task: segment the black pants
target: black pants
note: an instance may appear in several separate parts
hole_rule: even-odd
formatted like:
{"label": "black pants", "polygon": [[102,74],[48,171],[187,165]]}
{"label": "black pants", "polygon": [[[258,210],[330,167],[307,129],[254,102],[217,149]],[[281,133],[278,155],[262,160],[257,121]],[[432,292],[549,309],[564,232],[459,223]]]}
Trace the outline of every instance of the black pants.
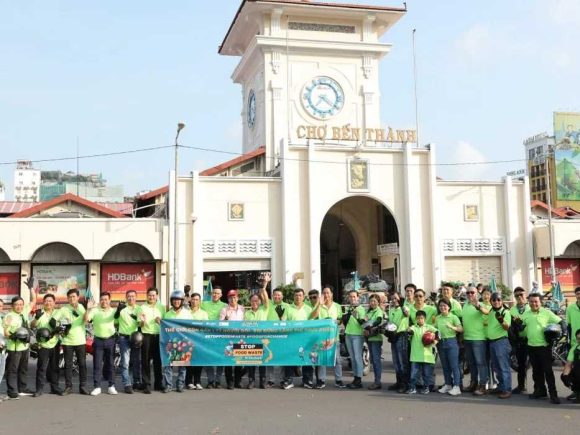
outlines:
{"label": "black pants", "polygon": [[76,355],[79,371],[79,387],[86,387],[87,378],[86,357],[86,344],[74,346],[63,345],[65,364],[65,386],[68,388],[72,388],[73,364],[73,357]]}
{"label": "black pants", "polygon": [[143,341],[141,349],[142,376],[144,388],[151,389],[151,360],[153,360],[154,382],[154,390],[162,390],[162,370],[159,346],[159,335],[155,334],[143,334]]}
{"label": "black pants", "polygon": [[7,351],[6,370],[6,374],[7,392],[9,396],[17,395],[20,392],[27,390],[27,386],[26,382],[28,369],[29,350],[23,351]]}
{"label": "black pants", "polygon": [[532,366],[532,375],[534,383],[534,392],[540,394],[546,394],[546,382],[550,396],[557,396],[557,392],[555,383],[555,379],[552,367],[551,347],[549,346],[536,347],[528,346],[529,359]]}
{"label": "black pants", "polygon": [[185,384],[188,385],[192,384],[196,385],[197,384],[201,384],[201,375],[203,367],[199,366],[195,366],[193,367],[187,367],[186,369],[186,373]]}
{"label": "black pants", "polygon": [[36,392],[42,392],[46,381],[50,384],[51,392],[55,392],[58,391],[59,377],[59,369],[58,364],[60,348],[60,344],[56,344],[53,348],[47,348],[39,347],[38,351],[38,355],[36,375]]}
{"label": "black pants", "polygon": [[[266,367],[264,366],[258,366],[258,370],[259,374],[260,382],[264,382],[266,378]],[[256,366],[251,366],[249,367],[248,368],[248,379],[251,381],[255,381],[255,376]]]}
{"label": "black pants", "polygon": [[517,341],[514,345],[513,350],[515,354],[517,362],[517,382],[518,387],[524,389],[526,386],[527,370],[528,354],[528,350],[526,342]]}
{"label": "black pants", "polygon": [[102,377],[104,377],[107,382],[109,387],[114,386],[115,382],[114,375],[115,337],[103,338],[95,337],[93,345],[93,379],[95,388],[100,387]]}
{"label": "black pants", "polygon": [[233,382],[233,383],[237,385],[241,382],[242,372],[242,368],[240,367],[236,367],[226,366],[225,369],[225,374],[226,382],[229,384]]}
{"label": "black pants", "polygon": [[572,385],[571,387],[572,391],[576,393],[576,394],[580,394],[580,362],[574,362],[572,368],[570,375],[572,379]]}

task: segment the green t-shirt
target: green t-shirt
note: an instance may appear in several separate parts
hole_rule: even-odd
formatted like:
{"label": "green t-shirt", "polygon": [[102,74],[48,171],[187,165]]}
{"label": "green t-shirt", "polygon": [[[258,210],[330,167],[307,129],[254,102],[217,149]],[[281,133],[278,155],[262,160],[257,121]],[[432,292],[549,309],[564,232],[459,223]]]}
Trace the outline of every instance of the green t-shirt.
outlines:
{"label": "green t-shirt", "polygon": [[580,307],[577,301],[574,305],[569,305],[566,310],[566,321],[568,325],[570,325],[573,337],[576,333],[580,328]]}
{"label": "green t-shirt", "polygon": [[452,298],[450,300],[451,306],[450,313],[453,314],[459,318],[463,317],[462,316],[462,308],[461,303],[456,300]]}
{"label": "green t-shirt", "polygon": [[289,311],[286,312],[288,322],[289,321],[302,321],[309,320],[309,317],[313,309],[304,304],[300,308],[296,307],[297,306],[293,304],[289,306]]}
{"label": "green t-shirt", "polygon": [[256,311],[249,309],[244,312],[244,320],[247,321],[266,321],[268,316],[268,310],[262,305],[261,304]]}
{"label": "green t-shirt", "polygon": [[[29,327],[28,318],[28,314],[30,313],[30,309],[29,305],[25,305],[23,311],[19,314],[13,311],[11,311],[4,317],[3,322],[3,328],[7,328],[7,342],[6,351],[23,351],[29,349],[29,344],[18,341],[12,340],[9,338],[11,334],[21,327]],[[10,323],[10,326],[7,324]]]}
{"label": "green t-shirt", "polygon": [[409,319],[411,310],[409,308],[409,316],[404,316],[403,310],[401,307],[389,309],[388,317],[391,322],[397,325],[397,333],[404,332],[409,328]]}
{"label": "green t-shirt", "polygon": [[[503,329],[502,325],[498,321],[495,316],[495,310],[492,309],[488,317],[488,321],[487,334],[489,340],[496,340],[504,337],[508,337],[508,331]],[[510,311],[502,307],[499,311],[503,314],[504,318],[504,322],[506,322],[508,326],[511,325],[511,316]]]}
{"label": "green t-shirt", "polygon": [[[275,309],[278,306],[272,301],[270,301],[269,306],[268,312],[268,316],[267,320],[272,321],[278,321],[280,320],[278,315]],[[286,320],[288,312],[290,308],[290,304],[289,304],[285,302],[281,302],[280,304],[285,311],[282,317],[282,320]]]}
{"label": "green t-shirt", "polygon": [[[342,319],[342,308],[337,302],[332,302],[329,308],[325,304],[321,304],[319,310],[318,319],[332,319],[336,321]],[[340,328],[337,328],[337,333],[336,337],[338,340],[340,332]]]}
{"label": "green t-shirt", "polygon": [[115,322],[114,315],[116,310],[111,307],[105,309],[98,307],[90,310],[88,316],[88,320],[92,322],[94,335],[95,337],[103,339],[109,338],[115,334]]}
{"label": "green t-shirt", "polygon": [[[354,308],[345,329],[345,334],[350,335],[363,336],[363,330],[361,325],[357,319],[364,319],[365,314],[365,310],[363,306],[358,306]],[[347,312],[352,308],[353,307],[348,307]]]}
{"label": "green t-shirt", "polygon": [[[488,334],[489,314],[482,314],[483,320],[484,330],[486,338],[487,339],[488,337],[489,339]],[[480,305],[490,311],[491,311],[492,307],[491,304],[486,303],[481,301]]]}
{"label": "green t-shirt", "polygon": [[544,329],[550,324],[556,324],[560,323],[562,319],[550,310],[540,307],[539,312],[528,311],[522,316],[523,323],[525,327],[524,331],[528,340],[528,346],[537,347],[547,346],[548,344],[545,339],[544,334]]}
{"label": "green t-shirt", "polygon": [[[53,318],[57,320],[58,313],[54,308],[50,315],[46,312],[43,312],[43,314],[36,322],[36,329],[47,328],[53,333],[54,329],[50,325],[49,321]],[[59,339],[58,335],[54,335],[53,337],[46,342],[39,342],[38,345],[43,348],[47,349],[51,349],[55,347]]]}
{"label": "green t-shirt", "polygon": [[424,304],[419,310],[415,305],[409,306],[410,312],[410,319],[413,324],[416,324],[416,313],[420,310],[426,312],[426,323],[433,326],[437,314],[437,310],[436,306]]}
{"label": "green t-shirt", "polygon": [[[138,312],[139,310],[137,305],[131,306],[126,306],[120,313],[118,320],[119,333],[123,335],[130,335],[138,329]],[[135,315],[135,318],[131,317]]]}
{"label": "green t-shirt", "polygon": [[201,307],[208,315],[208,320],[219,320],[221,310],[228,305],[221,301],[214,302],[210,300],[211,301],[202,301]]}
{"label": "green t-shirt", "polygon": [[[519,307],[516,305],[512,306],[509,311],[512,319],[519,318],[521,319],[526,312],[530,311],[530,306],[526,303],[523,307]],[[518,334],[519,337],[524,338],[526,337],[526,332],[521,330]]]}
{"label": "green t-shirt", "polygon": [[[381,319],[382,320],[384,316],[384,313],[380,307],[378,307],[373,310],[366,312],[366,316],[369,320],[373,321],[377,319]],[[382,342],[383,340],[383,335],[381,334],[375,334],[377,335],[370,336],[368,337],[368,341],[373,341]]]}
{"label": "green t-shirt", "polygon": [[145,320],[143,325],[141,329],[143,334],[151,334],[158,335],[160,332],[160,325],[154,320],[158,317],[163,319],[166,312],[165,307],[159,303],[152,306],[146,303],[139,306],[138,310],[138,320],[141,320],[141,315],[144,314],[145,316]]}
{"label": "green t-shirt", "polygon": [[[58,320],[67,319],[72,323],[69,332],[62,337],[61,343],[62,345],[71,346],[77,346],[86,344],[86,331],[84,319],[85,310],[84,306],[79,303],[75,309],[69,304],[65,305],[58,310]],[[77,313],[76,317],[74,313]]]}
{"label": "green t-shirt", "polygon": [[462,312],[462,317],[464,332],[464,339],[471,341],[486,341],[486,334],[484,324],[484,320],[482,312],[476,309],[475,306],[470,303],[466,303],[463,307]]}
{"label": "green t-shirt", "polygon": [[459,319],[455,314],[449,313],[446,317],[441,314],[436,317],[435,327],[440,333],[441,338],[443,339],[456,338],[457,332],[449,327],[451,326],[456,327],[462,325]]}
{"label": "green t-shirt", "polygon": [[205,321],[209,320],[208,313],[202,309],[201,308],[194,311],[192,308],[191,312],[192,320],[201,321]]}
{"label": "green t-shirt", "polygon": [[577,351],[580,352],[578,342],[571,347],[571,348],[567,356],[567,361],[570,362],[577,362],[579,361],[575,361],[575,354]]}
{"label": "green t-shirt", "polygon": [[166,319],[190,320],[194,320],[192,318],[191,311],[188,309],[182,307],[179,311],[177,311],[173,308],[172,308],[164,314],[163,318]]}
{"label": "green t-shirt", "polygon": [[409,328],[413,331],[410,337],[410,344],[411,348],[410,353],[410,362],[435,364],[435,356],[433,352],[433,345],[425,346],[422,341],[422,338],[425,332],[430,331],[436,333],[437,329],[431,325],[426,324],[423,326],[414,325]]}

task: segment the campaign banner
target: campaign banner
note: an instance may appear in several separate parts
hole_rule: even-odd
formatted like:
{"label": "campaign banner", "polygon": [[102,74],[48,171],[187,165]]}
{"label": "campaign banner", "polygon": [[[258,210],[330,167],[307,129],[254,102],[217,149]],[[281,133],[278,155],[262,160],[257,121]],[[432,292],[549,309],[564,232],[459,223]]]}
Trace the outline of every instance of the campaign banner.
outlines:
{"label": "campaign banner", "polygon": [[19,266],[15,265],[2,265],[0,268],[0,299],[2,299],[4,303],[9,303],[14,296],[18,296],[20,291],[20,271]]}
{"label": "campaign banner", "polygon": [[337,331],[337,325],[330,319],[305,321],[209,321],[165,320],[161,321],[160,349],[163,366],[334,366]]}
{"label": "campaign banner", "polygon": [[84,299],[87,289],[87,265],[83,264],[77,265],[32,265],[32,273],[35,288],[40,298],[47,294],[54,294],[57,303],[66,303],[67,299],[66,292],[71,289],[76,289],[80,292],[81,299]]}
{"label": "campaign banner", "polygon": [[570,113],[554,112],[555,155],[555,173],[557,200],[580,201],[580,113]]}
{"label": "campaign banner", "polygon": [[137,293],[137,301],[145,301],[147,289],[155,286],[155,264],[149,263],[128,263],[106,264],[101,264],[101,291],[110,292],[112,301],[124,301],[126,291],[134,289]]}

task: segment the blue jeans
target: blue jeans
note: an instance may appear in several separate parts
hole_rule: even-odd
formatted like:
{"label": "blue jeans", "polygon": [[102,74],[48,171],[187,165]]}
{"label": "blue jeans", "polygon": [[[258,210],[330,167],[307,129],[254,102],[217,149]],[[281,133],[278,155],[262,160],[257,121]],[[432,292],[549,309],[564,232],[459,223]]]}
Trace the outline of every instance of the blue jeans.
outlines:
{"label": "blue jeans", "polygon": [[7,352],[3,351],[1,352],[0,353],[0,382],[1,384],[4,375],[5,369],[6,357],[6,353]]}
{"label": "blue jeans", "polygon": [[[172,388],[173,383],[172,382],[173,370],[173,366],[163,366],[163,378],[165,386],[166,387]],[[177,367],[178,374],[176,384],[176,389],[183,389],[185,385],[186,367]]]}
{"label": "blue jeans", "polygon": [[[334,374],[335,372],[335,382],[342,381],[342,364],[340,354],[339,344],[337,340],[337,344],[335,347]],[[318,366],[318,376],[321,381],[326,382],[327,374],[327,366]]]}
{"label": "blue jeans", "polygon": [[352,366],[353,376],[360,378],[362,378],[363,374],[363,351],[364,337],[361,335],[353,335],[345,334],[345,341],[350,358]]}
{"label": "blue jeans", "polygon": [[413,390],[416,388],[417,380],[419,374],[421,374],[424,384],[424,388],[428,390],[428,382],[424,381],[431,379],[433,374],[434,368],[434,364],[427,363],[411,362],[411,372],[410,376],[409,389]]}
{"label": "blue jeans", "polygon": [[95,337],[93,344],[93,379],[95,388],[100,387],[101,381],[101,374],[108,383],[109,387],[115,385],[114,370],[115,338],[111,337],[106,339]]}
{"label": "blue jeans", "polygon": [[[119,335],[119,343],[121,358],[121,376],[124,387],[130,386],[133,384],[139,384],[142,382],[141,375],[141,352],[140,348],[131,348],[130,337],[125,335]],[[131,368],[132,376],[132,381],[129,371]]]}
{"label": "blue jeans", "polygon": [[447,339],[443,339],[439,344],[439,351],[441,359],[442,368],[444,373],[445,385],[454,386],[460,386],[460,382],[459,351],[458,343],[456,338],[451,338]]}
{"label": "blue jeans", "polygon": [[368,341],[371,362],[373,367],[374,377],[374,384],[381,384],[382,364],[381,360],[382,352],[382,347],[383,343],[381,339],[381,341]]}
{"label": "blue jeans", "polygon": [[402,386],[408,385],[410,368],[409,365],[409,342],[407,333],[398,333],[393,340],[391,344],[391,347],[393,363],[396,376],[396,383]]}
{"label": "blue jeans", "polygon": [[510,361],[511,347],[508,337],[506,337],[496,340],[490,342],[490,350],[492,367],[498,379],[498,387],[501,392],[511,392],[512,385]]}
{"label": "blue jeans", "polygon": [[471,379],[471,383],[485,386],[488,381],[489,376],[486,358],[486,340],[465,340],[465,354],[469,364]]}
{"label": "blue jeans", "polygon": [[205,367],[208,383],[221,383],[221,378],[224,370],[223,366],[216,367],[212,366],[207,366],[209,367]]}

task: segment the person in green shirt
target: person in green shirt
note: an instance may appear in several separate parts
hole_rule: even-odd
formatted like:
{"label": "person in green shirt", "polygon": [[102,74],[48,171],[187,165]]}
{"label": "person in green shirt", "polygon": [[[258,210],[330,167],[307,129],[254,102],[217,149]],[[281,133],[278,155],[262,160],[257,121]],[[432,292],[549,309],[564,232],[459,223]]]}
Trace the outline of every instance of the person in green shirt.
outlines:
{"label": "person in green shirt", "polygon": [[[208,315],[208,320],[213,321],[219,320],[221,310],[227,306],[227,304],[221,300],[222,296],[222,287],[217,285],[213,287],[211,295],[211,300],[201,302],[201,309],[205,311]],[[205,367],[208,382],[206,388],[211,389],[213,388],[217,389],[221,388],[221,380],[224,370],[223,366],[217,367],[210,366],[212,367]]]}
{"label": "person in green shirt", "polygon": [[363,388],[362,380],[364,364],[363,357],[364,333],[361,325],[364,323],[365,309],[360,304],[359,296],[357,291],[350,290],[347,297],[349,304],[346,312],[343,316],[342,322],[345,324],[345,342],[349,354],[354,380],[346,386],[351,389],[358,389]]}
{"label": "person in green shirt", "polygon": [[[272,290],[272,299],[269,305],[268,316],[267,320],[272,321],[281,321],[286,320],[286,314],[289,310],[290,305],[283,300],[284,294],[281,288],[276,288]],[[267,388],[273,388],[277,383],[275,382],[276,376],[274,375],[278,372],[277,378],[281,386],[284,381],[284,367],[277,367],[269,366],[267,369]]]}
{"label": "person in green shirt", "polygon": [[57,325],[55,305],[55,298],[53,294],[49,293],[43,297],[43,310],[37,310],[34,319],[31,324],[31,327],[37,330],[38,355],[36,375],[36,390],[33,397],[40,397],[43,393],[45,381],[49,381],[51,394],[56,394],[60,395],[62,392],[59,388],[59,369],[58,365],[59,355],[59,336],[54,332]]}
{"label": "person in green shirt", "polygon": [[570,342],[572,342],[575,335],[578,330],[580,330],[580,287],[576,287],[574,292],[576,298],[576,302],[567,306],[566,313],[566,322],[568,326],[568,335],[570,339]]}
{"label": "person in green shirt", "polygon": [[409,375],[410,371],[409,356],[409,342],[407,332],[409,325],[409,318],[411,310],[409,306],[401,306],[401,300],[399,294],[395,293],[390,296],[390,306],[388,314],[389,321],[397,326],[394,336],[390,339],[391,343],[391,347],[392,359],[396,377],[396,383],[388,387],[388,390],[404,393],[408,388]]}
{"label": "person in green shirt", "polygon": [[414,305],[409,306],[410,312],[410,321],[412,324],[416,324],[416,312],[420,310],[426,312],[426,323],[430,325],[434,324],[437,313],[437,309],[435,306],[426,304],[425,300],[426,298],[425,291],[422,289],[417,289],[414,293]]}
{"label": "person in green shirt", "polygon": [[461,379],[459,364],[459,348],[457,340],[457,334],[463,331],[459,318],[450,312],[452,304],[447,298],[441,298],[438,302],[438,308],[439,314],[436,319],[435,326],[440,334],[441,340],[438,347],[445,380],[445,385],[437,391],[443,394],[447,393],[453,396],[461,395],[460,385]]}
{"label": "person in green shirt", "polygon": [[19,296],[15,296],[11,302],[12,310],[3,318],[3,332],[7,340],[6,381],[8,398],[15,399],[22,395],[30,395],[34,394],[27,388],[27,377],[29,353],[29,341],[16,338],[15,334],[20,328],[24,328],[28,329],[29,323],[28,323],[31,307],[35,307],[36,303],[36,295],[35,291],[31,289],[30,296],[30,304],[25,304],[24,299]]}
{"label": "person in green shirt", "polygon": [[99,299],[99,304],[98,308],[93,300],[89,300],[87,307],[88,309],[84,316],[85,324],[92,323],[94,336],[93,347],[93,379],[94,387],[90,394],[93,396],[97,396],[101,394],[101,381],[103,376],[108,385],[108,394],[113,395],[117,395],[117,391],[115,387],[114,364],[115,348],[116,344],[115,313],[116,310],[110,306],[111,294],[107,292],[101,292]]}
{"label": "person in green shirt", "polygon": [[[423,380],[428,380],[432,378],[435,364],[435,355],[433,346],[437,345],[437,338],[431,343],[426,345],[423,341],[424,334],[429,331],[437,335],[437,329],[431,325],[426,323],[427,313],[422,310],[417,310],[415,317],[416,321],[414,325],[410,326],[408,330],[408,334],[410,338],[410,353],[411,371],[408,390],[405,392],[408,394],[416,394],[417,380],[420,372]],[[422,394],[429,394],[429,385],[425,383],[422,390]]]}
{"label": "person in green shirt", "polygon": [[145,304],[140,305],[137,311],[137,315],[143,336],[143,341],[141,349],[141,356],[143,387],[143,393],[147,394],[151,394],[151,361],[153,361],[154,382],[153,386],[156,391],[163,391],[162,378],[162,368],[160,356],[159,336],[161,319],[164,317],[166,310],[164,306],[158,302],[158,289],[153,287],[148,289],[147,294],[147,300]]}
{"label": "person in green shirt", "polygon": [[538,294],[529,294],[529,301],[530,311],[524,313],[522,320],[524,326],[528,344],[528,351],[530,362],[532,366],[532,375],[534,383],[534,392],[528,396],[531,399],[539,399],[547,396],[546,387],[547,382],[551,404],[560,404],[560,400],[558,397],[552,365],[552,359],[551,344],[546,341],[544,333],[545,328],[549,325],[563,323],[562,319],[551,311],[542,307],[542,297]]}
{"label": "person in green shirt", "polygon": [[68,304],[61,307],[58,311],[58,321],[66,320],[71,326],[63,336],[61,342],[63,349],[65,364],[65,387],[62,394],[67,395],[72,393],[73,357],[76,356],[79,373],[79,393],[85,395],[89,395],[90,393],[86,386],[87,379],[86,356],[86,331],[84,317],[86,311],[84,306],[78,302],[80,294],[78,289],[68,289],[67,294]]}
{"label": "person in green shirt", "polygon": [[483,395],[487,393],[486,386],[489,374],[487,360],[486,361],[487,343],[484,325],[484,315],[489,315],[489,310],[480,303],[475,286],[469,286],[466,291],[467,301],[463,307],[462,312],[462,316],[464,332],[464,337],[465,355],[469,364],[471,378],[469,386],[463,391],[472,393],[475,395]]}
{"label": "person in green shirt", "polygon": [[488,373],[489,373],[488,390],[493,391],[497,391],[497,381],[495,373],[492,369],[491,364],[491,360],[490,343],[487,335],[489,319],[489,312],[491,311],[491,298],[492,292],[490,286],[481,286],[480,296],[481,304],[483,310],[487,310],[488,314],[483,314],[483,323],[486,340],[486,361]]}
{"label": "person in green shirt", "polygon": [[[209,321],[208,313],[201,308],[201,293],[190,293],[189,303],[192,320],[199,321]],[[186,368],[186,374],[185,383],[188,390],[203,390],[201,383],[201,375],[203,367],[201,366],[191,366]]]}
{"label": "person in green shirt", "polygon": [[[244,320],[250,322],[260,322],[267,321],[268,314],[269,302],[265,287],[261,287],[258,294],[253,294],[250,298],[250,309],[244,312]],[[256,366],[248,366],[247,370],[249,382],[248,381],[247,389],[255,389],[255,378]],[[258,366],[259,378],[259,389],[266,389],[266,366]]]}
{"label": "person in green shirt", "polygon": [[[0,297],[0,339],[4,344],[0,348],[0,380],[3,379],[5,370],[6,356],[5,346],[6,342],[4,335],[3,325],[4,311],[4,302]],[[0,402],[8,398],[7,396],[0,396]]]}
{"label": "person in green shirt", "polygon": [[446,299],[451,303],[451,308],[450,312],[456,316],[461,319],[462,313],[462,306],[458,301],[453,298],[454,290],[454,286],[450,283],[443,283],[441,290],[441,297]]}
{"label": "person in green shirt", "polygon": [[364,330],[364,335],[367,339],[371,361],[373,367],[374,381],[368,388],[370,390],[382,389],[381,379],[382,371],[382,363],[381,359],[382,355],[383,335],[378,332],[378,327],[382,322],[384,317],[384,313],[380,307],[380,298],[378,294],[371,294],[369,298],[369,308],[364,318],[365,324],[369,323],[369,327]]}
{"label": "person in green shirt", "polygon": [[571,343],[572,345],[568,354],[564,369],[561,375],[561,379],[565,386],[571,389],[573,393],[573,397],[569,397],[569,400],[580,404],[580,328],[575,333],[574,339]]}
{"label": "person in green shirt", "polygon": [[410,310],[415,303],[415,293],[417,289],[416,285],[412,283],[410,283],[405,286],[404,291],[404,301],[403,306],[407,306]]}
{"label": "person in green shirt", "polygon": [[[193,320],[192,318],[191,311],[184,307],[185,293],[179,290],[174,290],[170,296],[170,302],[171,308],[165,313],[163,318],[169,320]],[[172,383],[173,371],[173,367],[170,365],[163,367],[163,376],[164,384],[163,393],[168,393],[172,391],[173,381]],[[186,376],[186,366],[177,366],[177,372],[178,372],[175,391],[179,393],[183,392],[185,386]]]}
{"label": "person in green shirt", "polygon": [[120,302],[117,306],[114,316],[118,327],[118,336],[121,359],[120,363],[121,369],[121,377],[125,394],[133,394],[134,389],[142,389],[141,368],[141,350],[139,346],[132,344],[131,335],[137,331],[139,327],[137,314],[138,310],[137,302],[137,292],[134,290],[128,290],[125,295],[126,303]]}
{"label": "person in green shirt", "polygon": [[527,342],[523,328],[522,316],[530,309],[526,299],[526,291],[521,287],[516,287],[513,291],[515,303],[510,309],[510,313],[512,320],[513,339],[511,344],[514,349],[517,363],[517,387],[512,390],[512,394],[519,394],[526,391],[526,384],[528,364],[528,359]]}
{"label": "person in green shirt", "polygon": [[511,347],[508,336],[508,331],[511,324],[511,314],[503,305],[502,294],[497,292],[492,294],[491,298],[492,310],[488,317],[488,341],[490,345],[490,355],[493,369],[496,374],[498,381],[498,397],[501,399],[507,399],[511,397],[512,386],[510,361]]}

